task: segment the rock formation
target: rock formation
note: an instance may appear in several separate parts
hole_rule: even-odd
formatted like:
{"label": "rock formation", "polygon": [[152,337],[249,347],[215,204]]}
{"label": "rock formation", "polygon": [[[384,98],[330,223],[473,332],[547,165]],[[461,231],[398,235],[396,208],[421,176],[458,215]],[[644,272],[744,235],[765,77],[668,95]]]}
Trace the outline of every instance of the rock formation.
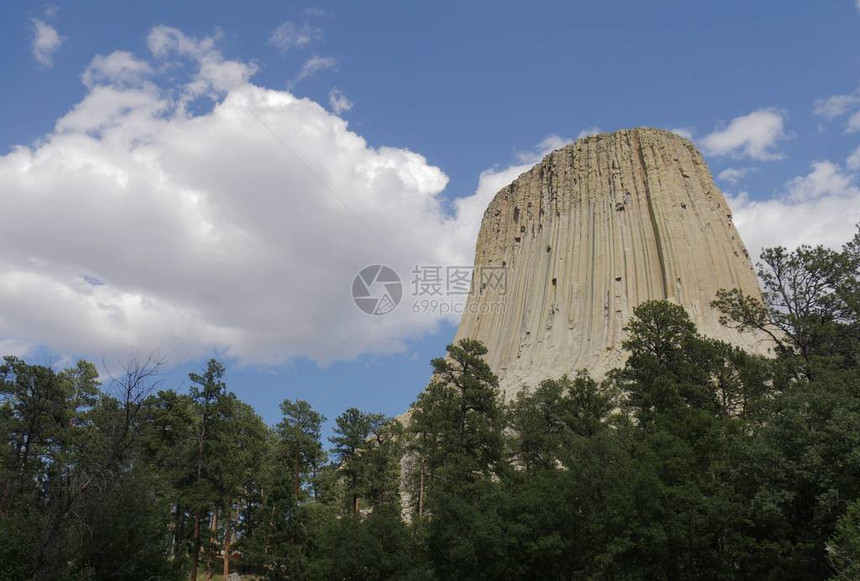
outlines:
{"label": "rock formation", "polygon": [[500,378],[503,390],[508,397],[526,385],[584,368],[599,377],[623,362],[623,329],[635,306],[650,299],[669,299],[685,307],[701,333],[762,353],[764,344],[755,336],[741,335],[720,325],[711,303],[720,288],[736,288],[753,295],[761,293],[749,256],[732,222],[731,211],[715,183],[702,156],[692,143],[668,131],[640,128],[586,137],[553,152],[498,193],[485,211],[477,243],[473,288],[455,338],[471,337],[482,341],[488,348],[487,360]]}

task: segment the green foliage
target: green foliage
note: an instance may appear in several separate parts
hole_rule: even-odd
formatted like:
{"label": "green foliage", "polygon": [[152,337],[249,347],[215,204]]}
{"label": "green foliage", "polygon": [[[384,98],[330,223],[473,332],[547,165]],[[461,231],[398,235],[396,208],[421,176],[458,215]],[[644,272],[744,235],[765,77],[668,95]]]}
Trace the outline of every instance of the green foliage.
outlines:
{"label": "green foliage", "polygon": [[74,563],[82,578],[123,581],[159,579],[175,579],[183,574],[184,561],[164,559],[169,552],[171,541],[170,527],[170,506],[168,500],[160,494],[153,475],[140,468],[133,468],[122,480],[117,488],[105,498],[95,499],[86,509],[88,516],[87,523],[77,523],[75,534],[80,538],[78,552],[87,558]]}
{"label": "green foliage", "polygon": [[[157,374],[158,361],[128,361],[120,378],[114,378],[105,391],[100,391],[95,366],[84,361],[60,373],[47,366],[30,365],[17,358],[7,358],[0,370],[0,406],[4,439],[0,508],[0,544],[3,548],[3,575],[10,579],[99,578],[145,578],[178,574],[179,567],[151,557],[162,553],[166,536],[164,504],[156,502],[132,502],[126,494],[148,491],[153,475],[134,468],[137,442],[147,414],[146,401]],[[117,541],[146,540],[151,545],[140,550],[127,549],[121,557],[106,551],[105,543],[91,542],[95,531]],[[118,576],[107,569],[124,571]]]}
{"label": "green foliage", "polygon": [[839,520],[836,525],[834,534],[828,542],[826,547],[829,558],[835,572],[834,581],[850,581],[860,578],[860,498],[850,505],[845,513]]}
{"label": "green foliage", "polygon": [[357,514],[361,508],[361,499],[365,498],[372,508],[386,503],[393,504],[399,503],[398,472],[400,453],[400,435],[402,428],[398,422],[381,414],[368,414],[351,407],[336,419],[335,436],[329,439],[333,445],[332,451],[336,468],[343,481],[345,497],[348,501],[347,511]]}
{"label": "green foliage", "polygon": [[503,453],[503,411],[498,389],[498,380],[483,359],[487,349],[477,341],[465,339],[456,344],[447,346],[448,357],[433,360],[434,377],[425,391],[420,394],[412,409],[411,427],[417,452],[426,459],[426,465],[433,480],[451,492],[463,484],[486,478],[499,468]]}
{"label": "green foliage", "polygon": [[840,252],[822,247],[802,246],[792,253],[781,247],[763,250],[757,274],[763,283],[763,302],[734,290],[721,290],[713,305],[724,313],[721,320],[725,324],[743,331],[755,329],[769,335],[777,346],[782,361],[794,375],[813,381],[817,367],[857,367],[860,329],[857,322],[860,310],[860,236],[860,231]]}
{"label": "green foliage", "polygon": [[510,405],[508,424],[512,431],[510,441],[513,460],[528,470],[539,468],[554,468],[563,464],[562,459],[566,450],[579,438],[591,436],[605,428],[605,421],[613,407],[612,395],[609,389],[604,390],[589,376],[583,372],[571,381],[566,375],[557,380],[551,379],[543,380],[535,391],[523,390]]}
{"label": "green foliage", "polygon": [[308,579],[379,580],[404,579],[413,566],[415,550],[412,537],[397,508],[391,503],[376,508],[365,517],[349,513],[336,518],[332,513],[317,513],[318,524],[314,557],[311,561],[308,572]]}
{"label": "green foliage", "polygon": [[285,460],[291,461],[293,469],[295,496],[298,501],[302,491],[302,483],[308,480],[318,469],[325,457],[321,442],[321,427],[326,418],[313,410],[308,402],[300,400],[294,402],[288,399],[281,403],[280,408],[284,419],[277,425],[276,430]]}

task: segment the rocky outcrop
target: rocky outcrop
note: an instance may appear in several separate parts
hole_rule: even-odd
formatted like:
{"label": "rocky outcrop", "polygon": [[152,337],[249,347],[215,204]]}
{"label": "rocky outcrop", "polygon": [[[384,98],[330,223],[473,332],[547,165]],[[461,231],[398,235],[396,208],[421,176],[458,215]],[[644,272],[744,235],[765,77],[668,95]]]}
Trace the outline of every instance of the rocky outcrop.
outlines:
{"label": "rocky outcrop", "polygon": [[546,378],[587,369],[596,377],[623,363],[624,327],[635,306],[649,299],[669,299],[684,306],[702,333],[761,353],[766,348],[758,337],[739,334],[718,324],[718,314],[709,306],[720,288],[737,288],[755,296],[761,292],[748,254],[732,221],[731,212],[699,151],[687,140],[664,130],[642,128],[586,137],[552,153],[497,194],[485,212],[477,243],[473,288],[455,338],[471,337],[482,341],[488,348],[487,360],[498,375],[506,396]]}

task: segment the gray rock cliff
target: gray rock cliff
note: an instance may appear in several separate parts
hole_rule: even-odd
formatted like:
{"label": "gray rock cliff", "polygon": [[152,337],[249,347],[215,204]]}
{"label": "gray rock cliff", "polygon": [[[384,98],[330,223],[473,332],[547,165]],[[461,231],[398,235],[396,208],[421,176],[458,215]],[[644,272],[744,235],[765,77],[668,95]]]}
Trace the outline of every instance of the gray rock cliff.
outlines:
{"label": "gray rock cliff", "polygon": [[[732,221],[731,211],[700,153],[690,141],[665,130],[640,128],[586,137],[553,152],[498,193],[485,212],[476,247],[473,294],[469,299],[454,340],[469,337],[482,341],[488,348],[487,360],[499,377],[506,396],[510,397],[525,385],[536,385],[540,380],[586,369],[598,378],[623,362],[624,327],[636,305],[651,299],[667,299],[684,306],[702,333],[762,353],[766,347],[760,337],[739,334],[718,324],[719,314],[709,306],[720,288],[736,288],[757,296],[761,292],[747,252]],[[493,267],[504,267],[504,279],[492,281]]]}

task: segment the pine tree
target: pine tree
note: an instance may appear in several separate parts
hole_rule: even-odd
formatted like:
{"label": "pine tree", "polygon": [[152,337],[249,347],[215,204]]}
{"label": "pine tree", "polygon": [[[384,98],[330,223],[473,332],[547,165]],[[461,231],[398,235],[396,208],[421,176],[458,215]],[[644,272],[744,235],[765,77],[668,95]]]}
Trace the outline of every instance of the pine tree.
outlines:
{"label": "pine tree", "polygon": [[448,357],[432,360],[434,375],[428,387],[420,394],[412,408],[411,428],[414,440],[432,478],[447,489],[453,491],[461,484],[488,477],[499,468],[503,453],[503,438],[504,418],[497,378],[483,359],[487,349],[478,341],[463,339],[457,344],[447,346]]}

